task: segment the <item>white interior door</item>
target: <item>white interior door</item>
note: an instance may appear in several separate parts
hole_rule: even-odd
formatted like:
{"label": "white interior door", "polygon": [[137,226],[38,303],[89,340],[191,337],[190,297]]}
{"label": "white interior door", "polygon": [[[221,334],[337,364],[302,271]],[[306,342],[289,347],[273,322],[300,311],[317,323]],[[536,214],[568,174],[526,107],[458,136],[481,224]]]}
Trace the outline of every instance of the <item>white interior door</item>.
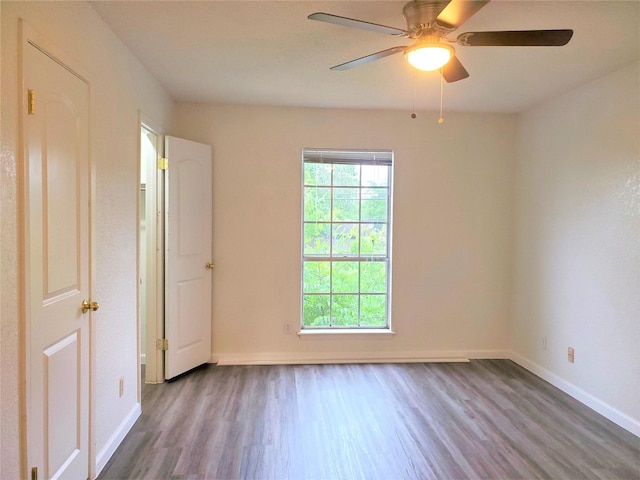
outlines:
{"label": "white interior door", "polygon": [[174,137],[166,136],[165,141],[165,155],[168,159],[168,168],[165,172],[165,191],[166,213],[165,228],[166,235],[165,250],[165,336],[169,344],[165,355],[165,377],[169,379],[209,361],[211,357],[212,219],[212,175],[210,146]]}
{"label": "white interior door", "polygon": [[25,155],[25,293],[27,340],[27,460],[30,474],[37,468],[37,478],[84,479],[89,478],[89,382],[90,308],[83,312],[83,300],[90,302],[90,227],[89,193],[90,183],[88,136],[89,85],[57,59],[25,40],[23,50],[24,95],[31,100],[24,117]]}

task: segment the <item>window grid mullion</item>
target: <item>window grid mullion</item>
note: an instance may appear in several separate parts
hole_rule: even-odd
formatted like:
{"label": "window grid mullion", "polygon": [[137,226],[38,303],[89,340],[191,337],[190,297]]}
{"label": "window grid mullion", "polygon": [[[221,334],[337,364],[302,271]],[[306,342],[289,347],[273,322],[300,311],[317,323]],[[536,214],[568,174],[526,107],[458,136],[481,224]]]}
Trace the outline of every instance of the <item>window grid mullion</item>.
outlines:
{"label": "window grid mullion", "polygon": [[[329,249],[330,257],[333,258],[333,242],[334,234],[333,232],[334,224],[334,169],[331,165],[330,196],[330,234]],[[329,268],[330,279],[329,288],[329,327],[333,327],[333,261],[330,261]]]}
{"label": "window grid mullion", "polygon": [[[362,256],[362,165],[359,165],[359,170],[358,168],[359,176],[358,203],[358,257],[361,258]],[[358,302],[358,306],[357,325],[361,327],[361,262],[358,262],[358,286],[357,290]]]}

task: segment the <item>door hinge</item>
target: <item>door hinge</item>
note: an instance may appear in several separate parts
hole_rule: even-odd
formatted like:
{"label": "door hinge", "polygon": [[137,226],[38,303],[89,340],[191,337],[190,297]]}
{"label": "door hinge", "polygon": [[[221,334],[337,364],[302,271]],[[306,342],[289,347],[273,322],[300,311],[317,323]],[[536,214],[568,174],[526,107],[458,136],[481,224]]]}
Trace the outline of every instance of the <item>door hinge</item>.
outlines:
{"label": "door hinge", "polygon": [[35,90],[33,89],[29,89],[28,92],[28,114],[30,115],[34,115],[35,113]]}
{"label": "door hinge", "polygon": [[168,168],[168,158],[163,157],[159,159],[158,160],[158,169],[163,170],[167,170]]}
{"label": "door hinge", "polygon": [[38,468],[36,467],[32,467],[31,472],[31,480],[38,480]]}
{"label": "door hinge", "polygon": [[164,339],[157,339],[156,344],[156,349],[165,351],[168,350],[168,340],[163,338]]}

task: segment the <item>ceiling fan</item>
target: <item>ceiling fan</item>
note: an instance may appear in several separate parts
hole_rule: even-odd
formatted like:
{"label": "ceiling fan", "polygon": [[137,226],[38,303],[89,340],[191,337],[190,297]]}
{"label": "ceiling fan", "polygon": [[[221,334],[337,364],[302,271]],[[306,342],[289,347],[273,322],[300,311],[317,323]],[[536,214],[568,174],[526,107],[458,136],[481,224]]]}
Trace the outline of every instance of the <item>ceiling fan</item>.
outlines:
{"label": "ceiling fan", "polygon": [[442,75],[449,84],[466,78],[470,75],[455,55],[455,49],[451,44],[456,43],[461,46],[562,46],[568,43],[574,33],[571,29],[469,32],[461,33],[454,40],[446,37],[454,31],[486,5],[491,0],[412,0],[403,7],[403,15],[407,24],[406,30],[322,12],[312,13],[308,19],[349,27],[357,28],[408,39],[415,40],[414,44],[407,46],[396,46],[331,67],[332,70],[344,70],[398,53],[403,52],[408,62],[417,69],[429,71],[442,68]]}

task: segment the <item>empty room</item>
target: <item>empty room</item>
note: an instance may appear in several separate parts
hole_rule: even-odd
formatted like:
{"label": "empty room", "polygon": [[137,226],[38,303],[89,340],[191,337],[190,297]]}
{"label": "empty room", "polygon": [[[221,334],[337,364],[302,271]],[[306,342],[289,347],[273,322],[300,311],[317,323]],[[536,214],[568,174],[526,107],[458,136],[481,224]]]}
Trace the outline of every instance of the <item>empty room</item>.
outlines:
{"label": "empty room", "polygon": [[640,479],[640,2],[588,0],[248,1],[0,1],[1,34],[0,213],[0,479],[138,479]]}

